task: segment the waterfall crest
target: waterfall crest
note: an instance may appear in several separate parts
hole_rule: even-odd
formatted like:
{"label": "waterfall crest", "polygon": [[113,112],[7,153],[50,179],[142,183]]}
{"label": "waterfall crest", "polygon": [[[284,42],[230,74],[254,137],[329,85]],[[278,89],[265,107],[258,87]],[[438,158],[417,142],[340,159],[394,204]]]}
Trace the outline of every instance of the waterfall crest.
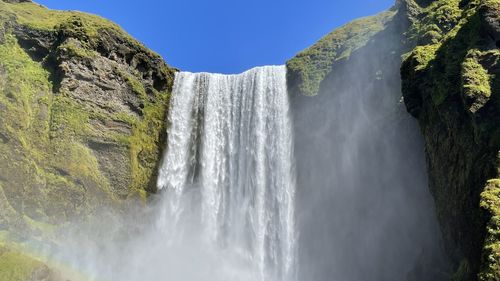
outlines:
{"label": "waterfall crest", "polygon": [[[200,235],[206,242],[206,247],[217,247],[217,251],[229,253],[230,259],[240,259],[253,266],[253,280],[293,280],[296,274],[297,236],[295,228],[295,175],[293,163],[293,138],[286,84],[286,68],[282,66],[267,66],[253,69],[238,75],[181,72],[176,74],[168,120],[169,124],[167,147],[159,173],[158,188],[163,190],[165,198],[158,224],[159,228],[167,233],[170,241],[174,243],[192,231],[192,227],[200,227]],[[240,275],[235,280],[244,280]]]}

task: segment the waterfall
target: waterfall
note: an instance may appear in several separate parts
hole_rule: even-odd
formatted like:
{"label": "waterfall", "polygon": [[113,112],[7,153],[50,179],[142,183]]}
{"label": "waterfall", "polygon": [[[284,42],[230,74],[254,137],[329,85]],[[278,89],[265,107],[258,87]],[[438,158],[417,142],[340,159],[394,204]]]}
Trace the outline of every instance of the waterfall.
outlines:
{"label": "waterfall", "polygon": [[[176,74],[168,120],[168,136],[167,147],[159,173],[158,188],[162,190],[165,198],[157,225],[168,235],[170,243],[176,243],[195,228],[205,242],[202,247],[215,247],[214,251],[229,255],[230,259],[242,260],[253,268],[255,276],[247,278],[253,280],[293,280],[296,274],[297,236],[295,228],[295,176],[293,162],[293,138],[286,84],[286,68],[282,66],[267,66],[253,69],[238,75],[181,72]],[[235,280],[244,280],[239,274]]]}

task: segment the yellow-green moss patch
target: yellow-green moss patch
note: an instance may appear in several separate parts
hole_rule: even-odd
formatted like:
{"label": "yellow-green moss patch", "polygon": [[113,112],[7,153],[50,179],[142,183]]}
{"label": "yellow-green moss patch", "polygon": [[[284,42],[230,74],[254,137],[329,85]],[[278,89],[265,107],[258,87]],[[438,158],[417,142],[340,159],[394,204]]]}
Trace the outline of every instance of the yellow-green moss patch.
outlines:
{"label": "yellow-green moss patch", "polygon": [[491,87],[490,83],[491,77],[488,72],[478,61],[478,56],[472,55],[466,58],[462,65],[462,86],[464,90],[464,95],[471,97],[481,96],[489,98],[491,95]]}
{"label": "yellow-green moss patch", "polygon": [[494,179],[489,181],[485,189],[481,195],[481,207],[486,210],[491,214],[491,217],[487,229],[487,235],[485,243],[483,257],[486,261],[482,264],[486,266],[479,275],[481,281],[489,281],[500,280],[500,179]]}
{"label": "yellow-green moss patch", "polygon": [[0,245],[0,281],[29,281],[37,270],[43,270],[46,266],[40,261],[4,247]]}

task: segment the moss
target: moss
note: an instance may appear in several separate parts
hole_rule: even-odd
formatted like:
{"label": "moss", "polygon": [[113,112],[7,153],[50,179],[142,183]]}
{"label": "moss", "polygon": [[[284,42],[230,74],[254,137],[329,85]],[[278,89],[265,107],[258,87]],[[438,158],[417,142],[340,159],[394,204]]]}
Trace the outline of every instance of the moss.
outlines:
{"label": "moss", "polygon": [[480,281],[491,281],[500,279],[500,179],[488,180],[488,183],[481,195],[481,207],[487,211],[491,216],[487,228],[487,234],[484,249],[484,254],[483,256],[485,260],[483,264],[486,265],[483,269],[479,276]]}
{"label": "moss", "polygon": [[65,41],[65,43],[59,46],[58,49],[66,53],[69,57],[84,58],[93,59],[97,57],[97,52],[90,50],[87,48],[82,47],[80,41],[71,38],[71,39]]}
{"label": "moss", "polygon": [[436,53],[436,52],[440,46],[440,44],[433,44],[435,45],[431,45],[419,46],[414,49],[411,55],[414,56],[410,59],[413,59],[416,63],[415,67],[415,71],[420,71],[424,70],[428,67],[430,62],[435,59]]}
{"label": "moss", "polygon": [[19,243],[7,240],[2,237],[0,231],[0,281],[60,281],[65,280],[82,281],[89,280],[81,274],[62,264],[56,262],[52,262],[42,256],[43,254],[36,251],[29,250],[26,245]]}
{"label": "moss", "polygon": [[[63,219],[86,205],[81,203],[84,191],[81,184],[98,186],[106,193],[109,185],[100,173],[97,161],[88,148],[79,143],[85,137],[92,136],[94,132],[89,128],[89,113],[65,94],[53,95],[50,74],[41,63],[33,61],[12,34],[6,34],[4,42],[0,47],[0,69],[4,75],[0,78],[3,82],[0,88],[1,120],[0,131],[7,141],[0,149],[0,153],[8,160],[0,164],[1,175],[7,182],[4,186],[6,197],[18,212],[25,212],[26,217],[52,221]],[[31,222],[27,226],[34,226]]]}
{"label": "moss", "polygon": [[77,45],[71,43],[65,46],[72,56],[92,58],[95,56],[95,50],[101,39],[101,33],[105,31],[114,33],[125,42],[143,49],[150,55],[158,57],[156,53],[146,48],[122,29],[121,27],[111,21],[101,17],[94,15],[76,11],[65,11],[51,10],[41,5],[32,2],[16,3],[6,3],[0,0],[0,27],[13,17],[17,23],[30,29],[49,32],[56,32],[67,38],[77,38],[80,43]]}
{"label": "moss", "polygon": [[0,2],[0,10],[15,15],[17,22],[33,29],[41,30],[54,31],[60,29],[74,33],[79,38],[83,36],[92,39],[98,38],[100,29],[109,29],[118,32],[125,38],[133,40],[128,34],[124,33],[120,27],[114,23],[98,16],[80,12],[50,10],[43,6],[38,4],[29,2],[12,4]]}
{"label": "moss", "polygon": [[1,236],[40,240],[51,236],[58,225],[72,219],[87,220],[101,206],[124,208],[129,197],[145,200],[150,192],[154,192],[154,178],[163,147],[165,131],[165,119],[174,72],[161,58],[132,38],[116,25],[99,17],[77,12],[53,11],[34,3],[7,3],[0,0],[0,120],[0,222],[3,226]]}
{"label": "moss", "polygon": [[[441,40],[435,40],[431,42],[420,42],[421,45],[413,49],[410,55],[407,56],[403,65],[410,65],[414,68],[404,68],[408,71],[413,72],[412,77],[425,77],[430,81],[422,81],[418,84],[430,86],[433,88],[423,89],[426,93],[422,96],[430,96],[435,106],[439,106],[454,92],[461,92],[460,87],[462,81],[459,80],[462,73],[465,58],[469,49],[473,49],[478,42],[479,38],[478,28],[479,20],[472,4],[469,9],[461,10],[459,7],[459,1],[453,1],[436,1],[427,7],[423,12],[422,20],[415,23],[410,30],[409,34],[410,38],[415,35],[418,39],[426,34],[421,30],[426,30],[426,26],[431,26],[432,30],[435,30],[437,25],[442,32]],[[453,10],[454,11],[448,20],[444,21],[442,11],[446,11]],[[407,89],[403,90],[407,92],[412,92],[413,90]],[[472,90],[478,89],[471,87]],[[404,80],[402,84],[406,84]]]}
{"label": "moss", "polygon": [[[495,96],[499,93],[495,88],[495,72],[498,67],[498,56],[491,38],[486,34],[479,9],[486,1],[437,0],[421,10],[420,14],[408,33],[413,42],[419,45],[405,58],[401,69],[404,98],[407,108],[419,120],[426,142],[426,150],[428,155],[431,189],[435,198],[438,216],[442,227],[445,245],[456,267],[455,280],[476,280],[478,272],[481,280],[499,280],[499,265],[500,257],[498,253],[500,237],[496,233],[498,212],[495,202],[499,202],[496,180],[489,181],[485,190],[485,181],[497,175],[492,172],[498,165],[490,159],[499,151],[498,133],[500,121],[498,115],[498,103]],[[429,31],[438,32],[431,40],[421,40]],[[483,227],[487,218],[489,221],[487,230]],[[482,250],[485,234],[487,240]],[[485,252],[481,262],[481,251]],[[483,212],[479,207],[480,200]]]}
{"label": "moss", "polygon": [[[96,160],[87,149],[76,141],[80,138],[91,136],[94,134],[89,125],[89,112],[79,105],[64,93],[54,97],[51,90],[52,86],[49,80],[49,74],[40,63],[34,62],[17,43],[13,35],[8,35],[6,44],[0,46],[0,65],[6,70],[7,78],[8,95],[0,95],[0,100],[10,109],[3,114],[12,133],[19,141],[25,151],[30,152],[32,159],[44,168],[52,166],[67,171],[71,174],[97,179],[98,172]],[[10,93],[14,100],[7,97]]]}
{"label": "moss", "polygon": [[147,94],[144,88],[144,86],[137,78],[132,75],[126,74],[121,74],[123,75],[125,80],[134,93],[144,100],[148,99],[147,98]]}
{"label": "moss", "polygon": [[142,188],[147,185],[155,172],[157,168],[155,159],[159,159],[161,152],[162,137],[165,130],[165,121],[164,123],[169,96],[164,93],[156,93],[156,103],[147,103],[143,111],[143,119],[138,122],[133,122],[132,136],[128,139],[129,141],[132,164],[132,187],[136,189]]}
{"label": "moss", "polygon": [[348,58],[351,52],[365,45],[372,36],[383,29],[386,23],[395,15],[395,11],[388,11],[375,16],[365,18],[354,21],[342,27],[327,35],[314,45],[299,54],[287,62],[289,89],[298,93],[308,96],[312,96],[317,94],[319,90],[321,82],[332,69],[335,62],[339,60]]}
{"label": "moss", "polygon": [[434,44],[438,42],[440,38],[454,28],[458,24],[462,17],[462,9],[460,9],[460,0],[449,0],[447,1],[434,1],[420,11],[419,20],[412,25],[409,30],[407,36],[411,40],[417,42],[420,44],[427,44],[431,43]]}
{"label": "moss", "polygon": [[468,56],[462,64],[462,86],[464,90],[464,94],[469,97],[473,97],[482,96],[488,98],[491,96],[491,77],[486,69],[479,63],[477,53],[474,55]]}
{"label": "moss", "polygon": [[51,121],[50,134],[51,138],[64,137],[74,137],[80,135],[86,136],[92,134],[89,124],[90,113],[80,105],[65,94],[54,97],[50,108],[51,112]]}
{"label": "moss", "polygon": [[44,268],[45,266],[42,262],[33,258],[27,256],[18,252],[13,251],[1,246],[0,247],[0,281],[26,281],[30,280],[37,270]]}

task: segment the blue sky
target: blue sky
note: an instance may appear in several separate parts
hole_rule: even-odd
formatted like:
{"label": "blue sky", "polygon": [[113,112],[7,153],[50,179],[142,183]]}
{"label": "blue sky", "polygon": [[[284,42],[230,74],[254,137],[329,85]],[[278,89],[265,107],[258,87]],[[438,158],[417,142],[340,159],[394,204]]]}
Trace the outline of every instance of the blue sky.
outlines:
{"label": "blue sky", "polygon": [[396,0],[132,0],[34,0],[52,9],[69,10],[79,10],[100,15],[116,22],[132,35],[147,46],[162,55],[169,64],[183,70],[197,72],[201,71],[225,73],[238,73],[256,66],[283,64],[298,52],[308,47],[330,31],[356,18],[371,15],[387,9],[393,5]]}

